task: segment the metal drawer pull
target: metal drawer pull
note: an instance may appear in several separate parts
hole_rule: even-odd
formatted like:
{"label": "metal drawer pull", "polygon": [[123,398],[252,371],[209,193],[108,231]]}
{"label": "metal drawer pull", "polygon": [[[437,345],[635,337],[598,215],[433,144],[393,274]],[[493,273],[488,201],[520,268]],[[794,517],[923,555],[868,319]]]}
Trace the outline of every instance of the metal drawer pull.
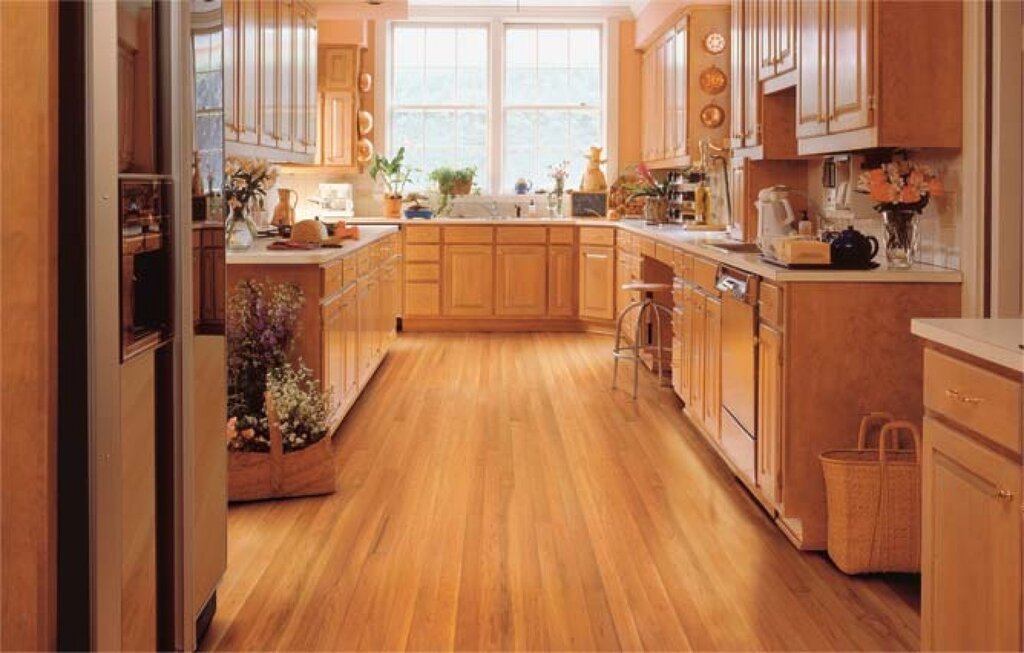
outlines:
{"label": "metal drawer pull", "polygon": [[1004,489],[999,489],[996,493],[996,498],[1004,501],[1008,501],[1012,500],[1014,496],[1014,492]]}
{"label": "metal drawer pull", "polygon": [[945,396],[950,399],[958,401],[965,404],[978,404],[984,400],[977,397],[973,397],[963,394],[957,390],[949,388],[945,389]]}

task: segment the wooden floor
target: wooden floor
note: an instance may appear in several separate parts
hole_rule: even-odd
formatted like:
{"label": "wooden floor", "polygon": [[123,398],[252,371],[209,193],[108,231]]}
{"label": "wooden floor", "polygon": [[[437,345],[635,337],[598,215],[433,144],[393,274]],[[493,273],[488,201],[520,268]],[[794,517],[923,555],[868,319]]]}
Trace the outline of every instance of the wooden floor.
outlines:
{"label": "wooden floor", "polygon": [[650,375],[642,375],[641,399],[634,404],[624,391],[610,391],[610,340],[601,336],[530,334],[526,335],[403,335],[344,424],[336,442],[338,493],[330,497],[244,505],[229,511],[229,568],[219,591],[219,608],[203,647],[228,650],[444,650],[590,650],[917,649],[919,628],[913,579],[848,579],[821,555],[796,552],[687,424],[670,389],[656,388]]}

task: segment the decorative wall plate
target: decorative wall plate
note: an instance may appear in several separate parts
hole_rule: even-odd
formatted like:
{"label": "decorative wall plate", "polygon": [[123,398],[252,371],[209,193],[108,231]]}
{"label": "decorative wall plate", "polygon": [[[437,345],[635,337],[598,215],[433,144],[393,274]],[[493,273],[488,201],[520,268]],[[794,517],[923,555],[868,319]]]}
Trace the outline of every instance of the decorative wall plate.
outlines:
{"label": "decorative wall plate", "polygon": [[357,120],[359,135],[364,136],[368,135],[373,130],[374,122],[373,115],[369,112],[364,110],[360,110],[357,115]]}
{"label": "decorative wall plate", "polygon": [[726,40],[723,34],[716,32],[711,32],[706,35],[703,41],[703,45],[706,51],[712,54],[718,54],[724,51],[726,44]]}
{"label": "decorative wall plate", "polygon": [[705,106],[700,113],[700,119],[702,124],[708,128],[716,128],[722,125],[725,119],[725,110],[713,103]]}
{"label": "decorative wall plate", "polygon": [[366,138],[361,138],[357,144],[356,149],[356,155],[358,163],[368,163],[374,155],[374,147],[372,142]]}
{"label": "decorative wall plate", "polygon": [[699,79],[699,84],[702,90],[710,95],[716,95],[724,90],[727,84],[727,77],[726,73],[716,66],[712,66],[700,72]]}
{"label": "decorative wall plate", "polygon": [[368,93],[372,88],[373,79],[371,74],[367,72],[362,72],[359,77],[358,84],[359,91],[363,93]]}

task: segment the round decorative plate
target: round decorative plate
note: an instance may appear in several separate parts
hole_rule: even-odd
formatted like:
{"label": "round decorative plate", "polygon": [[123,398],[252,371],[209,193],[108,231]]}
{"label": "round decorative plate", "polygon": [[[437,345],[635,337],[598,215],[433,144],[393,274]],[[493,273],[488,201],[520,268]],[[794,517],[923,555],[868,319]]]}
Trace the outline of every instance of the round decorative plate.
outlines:
{"label": "round decorative plate", "polygon": [[370,161],[374,153],[374,148],[372,142],[366,138],[361,138],[357,144],[356,151],[357,161],[360,163],[366,163]]}
{"label": "round decorative plate", "polygon": [[726,40],[723,34],[716,32],[712,32],[707,34],[703,41],[704,48],[711,54],[718,54],[724,51],[726,44]]}
{"label": "round decorative plate", "polygon": [[705,106],[700,113],[700,119],[702,124],[708,128],[716,128],[722,125],[725,119],[725,110],[713,103]]}
{"label": "round decorative plate", "polygon": [[360,74],[358,84],[359,91],[363,93],[367,93],[371,90],[373,81],[372,76],[370,73],[365,72]]}
{"label": "round decorative plate", "polygon": [[711,95],[716,95],[724,90],[727,84],[727,78],[726,73],[716,66],[712,66],[700,72],[699,80],[699,84],[702,90]]}
{"label": "round decorative plate", "polygon": [[360,136],[365,136],[373,130],[374,123],[373,115],[369,112],[364,110],[360,110],[357,115],[358,130]]}

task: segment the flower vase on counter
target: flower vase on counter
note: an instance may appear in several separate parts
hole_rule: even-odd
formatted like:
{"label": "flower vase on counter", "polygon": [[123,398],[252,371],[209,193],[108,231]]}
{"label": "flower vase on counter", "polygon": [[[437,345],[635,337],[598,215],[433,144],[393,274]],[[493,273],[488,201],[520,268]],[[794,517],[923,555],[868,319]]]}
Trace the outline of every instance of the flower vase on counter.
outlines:
{"label": "flower vase on counter", "polygon": [[550,217],[560,218],[564,217],[564,203],[565,181],[569,173],[570,161],[563,161],[555,165],[549,167],[549,176],[554,182],[554,189],[548,196],[548,208]]}
{"label": "flower vase on counter", "polygon": [[225,224],[225,245],[228,250],[235,251],[244,251],[251,248],[255,239],[257,228],[250,217],[246,206],[237,204],[232,207],[231,212]]}
{"label": "flower vase on counter", "polygon": [[881,214],[884,227],[886,258],[890,268],[903,269],[910,269],[916,260],[919,242],[919,215],[911,210],[883,210]]}

